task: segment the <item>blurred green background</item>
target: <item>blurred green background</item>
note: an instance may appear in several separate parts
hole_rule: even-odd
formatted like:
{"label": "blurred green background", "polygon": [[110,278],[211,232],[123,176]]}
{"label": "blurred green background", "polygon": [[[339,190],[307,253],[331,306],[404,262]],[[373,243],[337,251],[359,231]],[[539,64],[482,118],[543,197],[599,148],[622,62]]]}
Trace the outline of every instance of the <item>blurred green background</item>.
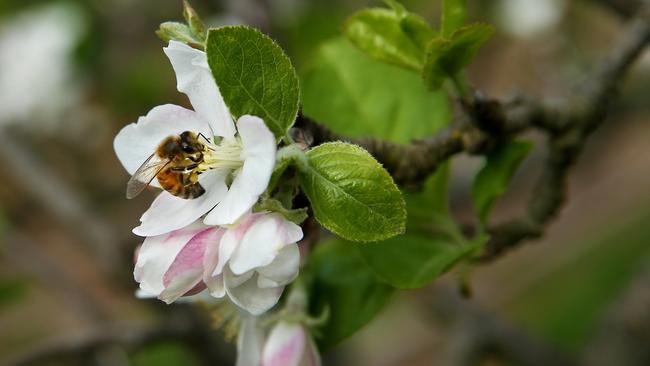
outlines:
{"label": "blurred green background", "polygon": [[[0,158],[3,162],[0,189],[0,365],[208,365],[233,363],[234,347],[210,329],[211,319],[200,309],[181,304],[169,306],[133,298],[136,285],[132,278],[132,256],[139,239],[130,232],[154,195],[150,192],[131,202],[123,198],[127,176],[113,154],[112,139],[118,130],[158,104],[173,103],[190,106],[184,96],[176,91],[174,75],[154,32],[162,21],[181,20],[181,2],[173,0],[60,1],[1,0],[0,17]],[[459,272],[453,271],[425,289],[397,294],[377,320],[325,357],[325,365],[454,365],[467,337],[488,319],[552,347],[603,365],[650,364],[643,351],[650,342],[650,202],[649,108],[650,56],[647,52],[628,77],[620,100],[616,102],[606,125],[594,135],[571,177],[569,202],[543,239],[471,271],[472,298],[469,318],[454,304],[451,311],[441,300],[455,295]],[[303,113],[349,136],[376,136],[402,143],[429,135],[448,122],[453,113],[444,93],[428,93],[416,75],[368,59],[340,36],[341,25],[347,16],[365,6],[383,6],[380,1],[306,0],[196,0],[191,3],[210,25],[247,24],[263,29],[285,49],[301,76]],[[471,20],[493,23],[498,29],[469,70],[469,81],[489,95],[502,98],[517,89],[559,99],[567,97],[571,86],[582,81],[612,45],[624,19],[610,10],[607,1],[531,0],[469,1]],[[454,159],[451,199],[453,210],[461,222],[472,217],[469,189],[481,160],[463,155]],[[536,148],[515,177],[509,193],[498,203],[494,220],[510,218],[521,209],[543,153]],[[440,0],[411,0],[403,3],[437,27]],[[507,365],[496,356],[475,364]]]}

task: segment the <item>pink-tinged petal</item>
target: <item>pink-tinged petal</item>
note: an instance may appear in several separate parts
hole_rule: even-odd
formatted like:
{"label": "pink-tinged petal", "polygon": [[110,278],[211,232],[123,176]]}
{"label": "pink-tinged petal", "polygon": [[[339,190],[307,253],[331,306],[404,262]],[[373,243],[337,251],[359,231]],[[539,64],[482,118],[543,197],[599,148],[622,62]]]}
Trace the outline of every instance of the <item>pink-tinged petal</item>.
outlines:
{"label": "pink-tinged petal", "polygon": [[299,226],[285,219],[280,214],[274,213],[270,213],[262,216],[253,223],[246,233],[230,260],[230,267],[234,274],[239,274],[271,264],[285,246],[292,243],[302,238],[302,231]]}
{"label": "pink-tinged petal", "polygon": [[171,304],[195,286],[196,286],[201,279],[201,276],[203,271],[195,268],[184,272],[174,277],[174,281],[169,284],[161,294],[157,297],[167,304]]}
{"label": "pink-tinged petal", "polygon": [[237,123],[238,131],[242,139],[243,149],[242,154],[245,160],[243,165],[230,186],[229,191],[222,201],[205,219],[205,223],[209,225],[228,225],[233,224],[252,208],[267,187],[275,164],[276,143],[274,136],[260,118],[246,115],[239,118]]}
{"label": "pink-tinged petal", "polygon": [[306,333],[303,327],[296,323],[279,322],[271,331],[264,346],[262,354],[262,366],[302,366],[301,364],[309,341]]}
{"label": "pink-tinged petal", "polygon": [[187,243],[177,255],[175,259],[163,276],[163,284],[165,289],[160,295],[160,299],[168,303],[175,301],[180,297],[194,290],[194,294],[206,288],[201,282],[203,277],[204,269],[203,265],[205,251],[207,246],[216,242],[221,235],[220,230],[213,228],[207,228],[195,234]]}
{"label": "pink-tinged petal", "polygon": [[139,250],[134,271],[134,278],[140,284],[140,288],[144,294],[158,297],[165,289],[163,278],[165,274],[183,248],[196,233],[207,227],[200,223],[196,223],[182,229],[171,232],[165,235],[147,237]]}
{"label": "pink-tinged petal", "polygon": [[175,301],[175,303],[195,303],[199,302],[201,303],[208,304],[212,303],[213,304],[219,302],[216,300],[208,293],[210,292],[205,290],[206,288],[205,284],[200,284],[196,287],[202,286],[203,290],[195,294],[193,294],[194,291],[192,290],[184,295],[182,297]]}
{"label": "pink-tinged petal", "polygon": [[226,231],[222,238],[219,250],[219,254],[217,263],[211,275],[217,275],[222,273],[225,265],[229,260],[241,241],[249,227],[259,218],[259,215],[249,215],[244,217],[238,225],[232,228],[226,230]]}
{"label": "pink-tinged petal", "polygon": [[202,293],[207,288],[206,284],[201,281],[188,291],[183,294],[183,298],[189,297],[193,297],[197,295]]}
{"label": "pink-tinged petal", "polygon": [[300,257],[300,253],[297,244],[291,244],[284,247],[279,253],[272,263],[266,266],[257,269],[258,275],[258,287],[265,288],[283,286],[293,281],[297,276],[299,271]]}
{"label": "pink-tinged petal", "polygon": [[153,202],[149,209],[143,214],[140,220],[141,225],[133,229],[133,233],[140,236],[153,236],[163,234],[184,227],[195,221],[214,207],[223,197],[227,190],[225,183],[225,178],[228,172],[221,170],[211,170],[203,173],[199,178],[199,182],[205,189],[205,193],[197,198],[191,199],[185,199],[176,197],[165,191],[161,192]]}
{"label": "pink-tinged petal", "polygon": [[212,275],[219,261],[220,256],[219,254],[221,246],[221,240],[226,230],[222,228],[218,228],[219,236],[214,243],[210,243],[206,248],[203,266],[204,266],[203,281],[209,289],[210,296],[217,298],[222,298],[225,294],[225,288],[222,275]]}
{"label": "pink-tinged petal", "polygon": [[256,273],[245,282],[234,286],[240,281],[241,277],[233,275],[231,271],[227,269],[224,272],[224,280],[227,293],[234,304],[247,311],[252,315],[260,315],[276,305],[283,291],[283,287],[271,288],[259,288],[257,285],[257,277]]}
{"label": "pink-tinged petal", "polygon": [[185,44],[175,41],[170,41],[169,46],[163,49],[170,61],[175,72],[177,80],[177,89],[188,96],[194,109],[203,119],[209,123],[215,135],[230,139],[234,138],[235,128],[231,115],[220,93],[207,62],[207,57],[205,52],[195,49]]}
{"label": "pink-tinged petal", "polygon": [[311,337],[309,337],[307,346],[306,351],[300,364],[302,366],[321,366],[322,363],[320,354],[316,345]]}
{"label": "pink-tinged petal", "polygon": [[262,352],[263,342],[263,336],[261,331],[256,324],[256,318],[254,317],[243,315],[237,343],[237,357],[236,366],[260,366],[260,357]]}
{"label": "pink-tinged petal", "polygon": [[[210,136],[211,130],[208,124],[197,116],[195,112],[176,105],[167,104],[155,107],[145,116],[139,118],[137,123],[132,123],[124,127],[117,135],[114,140],[114,147],[117,157],[129,174],[133,174],[156,150],[159,144],[167,137],[171,135],[177,135],[185,131],[192,131]],[[154,180],[151,184],[158,187],[158,183]]]}

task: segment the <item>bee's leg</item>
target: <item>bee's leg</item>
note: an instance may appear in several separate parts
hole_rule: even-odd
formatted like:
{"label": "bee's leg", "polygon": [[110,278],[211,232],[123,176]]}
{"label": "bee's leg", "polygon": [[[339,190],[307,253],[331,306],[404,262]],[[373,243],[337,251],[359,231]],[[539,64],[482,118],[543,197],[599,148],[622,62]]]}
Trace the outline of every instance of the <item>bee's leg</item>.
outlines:
{"label": "bee's leg", "polygon": [[194,169],[198,166],[198,163],[194,163],[196,164],[191,164],[183,166],[178,166],[172,167],[169,169],[175,172],[186,172],[190,171]]}

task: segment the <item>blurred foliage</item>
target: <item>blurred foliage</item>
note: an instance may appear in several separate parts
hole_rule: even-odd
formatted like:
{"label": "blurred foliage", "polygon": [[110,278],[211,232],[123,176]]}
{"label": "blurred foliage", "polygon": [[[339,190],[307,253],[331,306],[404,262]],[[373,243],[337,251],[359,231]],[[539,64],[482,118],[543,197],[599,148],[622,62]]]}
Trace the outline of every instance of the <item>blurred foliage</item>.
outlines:
{"label": "blurred foliage", "polygon": [[161,48],[156,48],[157,52],[152,52],[152,49],[143,49],[133,56],[129,61],[110,83],[109,95],[113,110],[117,113],[129,115],[136,114],[145,114],[147,110],[155,106],[169,101],[169,96],[174,94],[175,88],[175,82],[172,67],[164,56]]}
{"label": "blurred foliage", "polygon": [[314,56],[312,66],[303,73],[302,92],[303,110],[305,114],[327,124],[333,131],[355,137],[374,136],[401,143],[407,143],[414,139],[428,136],[441,127],[447,124],[450,115],[446,96],[442,93],[428,93],[417,74],[372,60],[357,50],[346,39],[338,38],[325,43]]}
{"label": "blurred foliage", "polygon": [[2,278],[0,281],[0,309],[1,309],[18,301],[27,293],[27,285],[24,281],[16,279],[6,278]]}
{"label": "blurred foliage", "polygon": [[173,342],[165,342],[152,345],[138,350],[132,357],[132,366],[176,366],[180,365],[187,366],[198,366],[202,364],[199,358],[195,355],[194,351],[181,343]]}
{"label": "blurred foliage", "polygon": [[439,89],[442,85],[446,77],[451,79],[456,80],[466,67],[470,65],[482,45],[490,38],[494,31],[494,26],[480,23],[474,23],[462,27],[454,31],[448,38],[440,37],[434,38],[427,46],[426,55],[426,59],[422,74],[427,86],[433,90]]}
{"label": "blurred foliage", "polygon": [[530,151],[533,145],[529,142],[521,141],[508,141],[499,146],[494,150],[489,153],[485,159],[485,164],[476,175],[472,189],[472,197],[477,215],[481,223],[485,223],[495,200],[507,191],[509,183],[517,168]]}
{"label": "blurred foliage", "polygon": [[647,229],[647,224],[650,220],[650,211],[637,216],[630,216],[631,222],[621,225],[613,221],[611,226],[601,226],[588,238],[578,246],[589,248],[558,268],[539,278],[520,295],[508,308],[516,318],[554,342],[577,351],[579,347],[589,340],[591,333],[608,308],[648,262],[650,258],[650,233]]}
{"label": "blurred foliage", "polygon": [[369,322],[384,308],[394,291],[391,287],[377,279],[362,260],[354,245],[340,240],[334,240],[320,242],[310,257],[307,269],[311,275],[310,308],[312,315],[319,316],[324,310],[329,313],[328,321],[316,336],[316,341],[324,352],[331,348],[354,333]]}

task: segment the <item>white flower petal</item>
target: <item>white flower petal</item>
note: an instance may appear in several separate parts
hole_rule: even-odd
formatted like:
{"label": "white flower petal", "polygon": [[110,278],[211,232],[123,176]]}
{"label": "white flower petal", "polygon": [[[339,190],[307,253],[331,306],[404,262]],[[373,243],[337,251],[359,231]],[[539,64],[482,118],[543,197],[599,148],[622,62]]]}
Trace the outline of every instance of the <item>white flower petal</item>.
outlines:
{"label": "white flower petal", "polygon": [[220,245],[218,261],[211,275],[218,275],[222,273],[225,265],[229,260],[241,241],[249,227],[254,223],[258,216],[259,215],[249,215],[240,223],[235,227],[228,229],[223,236]]}
{"label": "white flower petal", "polygon": [[257,201],[259,197],[267,188],[275,163],[276,144],[274,136],[261,119],[257,117],[245,115],[240,118],[237,123],[239,133],[242,139],[243,149],[242,153],[245,160],[243,166],[237,174],[231,185],[227,194],[217,207],[206,216],[204,222],[209,225],[229,225],[234,223],[250,210]]}
{"label": "white flower petal", "polygon": [[226,291],[233,303],[253,315],[260,315],[274,306],[278,301],[283,291],[283,287],[269,288],[259,288],[257,285],[257,275],[255,275],[245,282],[237,286],[232,286],[232,282],[239,282],[236,276],[233,275],[230,270],[224,270],[224,278]]}
{"label": "white flower petal", "polygon": [[217,207],[208,214],[204,219],[204,223],[208,225],[232,225],[244,215],[251,210],[252,206],[257,202],[259,195],[255,195],[251,194],[246,187],[245,179],[241,173],[236,176],[226,194]]}
{"label": "white flower petal", "polygon": [[199,182],[205,189],[205,193],[198,198],[190,199],[185,199],[176,197],[165,191],[161,192],[153,202],[149,209],[143,214],[140,220],[141,225],[133,229],[133,233],[140,236],[153,236],[163,234],[183,227],[195,221],[214,207],[223,197],[227,190],[225,183],[225,179],[227,172],[222,170],[211,170],[203,173],[199,178]]}
{"label": "white flower petal", "polygon": [[[137,123],[132,123],[124,127],[117,135],[114,140],[114,147],[117,157],[129,174],[133,174],[155,151],[160,143],[167,137],[171,135],[177,135],[185,131],[193,131],[210,137],[211,131],[207,123],[200,119],[195,112],[176,105],[167,104],[155,107],[145,116],[139,118]],[[155,179],[151,185],[159,186]]]}
{"label": "white flower petal", "polygon": [[177,77],[177,89],[188,96],[194,109],[203,119],[209,123],[215,135],[230,139],[234,138],[235,130],[231,115],[219,91],[208,64],[205,52],[193,48],[185,44],[175,41],[170,41],[168,46],[163,49],[170,61]]}
{"label": "white flower petal", "polygon": [[283,286],[293,281],[297,276],[299,271],[300,253],[297,244],[292,244],[284,247],[279,253],[272,263],[264,267],[257,269],[258,275],[258,287],[265,288]]}
{"label": "white flower petal", "polygon": [[263,120],[255,116],[245,115],[239,118],[237,122],[237,129],[242,141],[243,149],[243,154],[245,161],[241,174],[244,175],[248,188],[252,194],[262,194],[266,189],[276,161],[276,142],[275,137],[265,124]]}
{"label": "white flower petal", "polygon": [[280,214],[274,213],[263,215],[250,226],[230,260],[230,267],[234,274],[238,275],[257,268],[269,265],[276,258],[283,247],[299,240],[302,238],[302,231],[299,226],[283,218]]}
{"label": "white flower petal", "polygon": [[224,279],[223,273],[215,276],[210,275],[210,276],[204,274],[204,282],[208,288],[210,296],[219,299],[224,297],[226,293]]}
{"label": "white flower petal", "polygon": [[306,350],[308,342],[308,336],[302,326],[296,323],[279,322],[271,331],[264,346],[262,353],[262,366],[302,366],[301,361]]}
{"label": "white flower petal", "polygon": [[136,298],[141,299],[148,299],[157,298],[158,294],[150,293],[139,288],[139,289],[136,290],[135,294]]}
{"label": "white flower petal", "polygon": [[261,331],[256,324],[256,318],[254,317],[243,315],[242,323],[239,332],[237,344],[237,357],[236,366],[260,366],[260,357],[262,352],[263,342],[263,336]]}
{"label": "white flower petal", "polygon": [[235,275],[230,271],[227,272],[229,273],[228,280],[228,285],[232,288],[239,286],[252,278],[255,273],[252,271],[239,275]]}
{"label": "white flower petal", "polygon": [[139,250],[134,271],[134,278],[140,284],[140,288],[144,294],[152,296],[158,296],[165,289],[163,277],[173,263],[179,253],[190,239],[200,230],[206,227],[198,222],[182,229],[163,235],[147,237]]}
{"label": "white flower petal", "polygon": [[177,255],[173,262],[163,276],[163,283],[165,290],[160,294],[159,298],[168,304],[173,302],[182,296],[195,288],[199,291],[206,287],[201,283],[204,271],[204,256],[207,247],[216,242],[222,236],[222,230],[209,227],[198,232],[188,241]]}

